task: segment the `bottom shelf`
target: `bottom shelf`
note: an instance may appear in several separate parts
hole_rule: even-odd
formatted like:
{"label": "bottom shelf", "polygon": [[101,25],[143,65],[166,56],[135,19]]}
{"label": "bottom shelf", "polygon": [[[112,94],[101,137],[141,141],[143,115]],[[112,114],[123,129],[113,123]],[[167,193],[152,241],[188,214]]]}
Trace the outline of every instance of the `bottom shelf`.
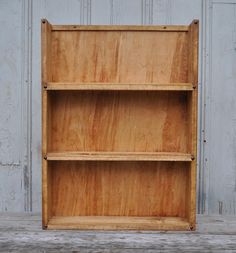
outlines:
{"label": "bottom shelf", "polygon": [[57,216],[53,216],[49,221],[47,227],[49,229],[79,229],[86,230],[84,229],[117,230],[115,229],[122,230],[192,230],[192,228],[187,220],[183,218],[175,217],[138,217],[116,216],[67,216],[63,217]]}

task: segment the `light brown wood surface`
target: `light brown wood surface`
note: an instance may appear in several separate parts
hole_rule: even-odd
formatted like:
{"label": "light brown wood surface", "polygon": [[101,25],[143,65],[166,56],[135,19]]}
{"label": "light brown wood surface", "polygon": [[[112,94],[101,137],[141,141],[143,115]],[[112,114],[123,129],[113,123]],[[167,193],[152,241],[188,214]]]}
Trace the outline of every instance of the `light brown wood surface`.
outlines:
{"label": "light brown wood surface", "polygon": [[125,90],[136,91],[134,90],[141,91],[146,91],[150,90],[157,91],[189,91],[193,90],[193,85],[190,83],[174,83],[158,84],[150,83],[152,84],[146,83],[142,84],[128,83],[130,84],[120,83],[68,83],[48,82],[45,88],[48,90],[106,90],[120,90],[127,91]]}
{"label": "light brown wood surface", "polygon": [[190,230],[189,223],[184,218],[174,217],[155,217],[150,216],[146,217],[131,217],[109,216],[80,216],[62,217],[54,216],[50,221],[48,225],[48,229],[85,229],[85,230],[89,229],[118,230],[116,229],[123,230],[141,230],[145,228],[147,230],[161,230],[166,229],[173,230]]}
{"label": "light brown wood surface", "polygon": [[43,86],[47,81],[51,80],[51,26],[47,20],[42,20],[41,29],[42,36],[41,38],[42,50],[41,48],[42,58],[41,56],[42,62],[42,77],[41,75],[42,81],[42,194],[42,222],[44,227],[48,222],[51,215],[51,206],[50,191],[51,187],[50,182],[50,172],[48,169],[48,165],[44,157],[48,151],[48,144],[49,144],[48,140],[50,135],[51,130],[50,123],[50,102],[48,98],[48,94],[46,90],[44,90]]}
{"label": "light brown wood surface", "polygon": [[150,26],[127,25],[121,25],[123,26],[118,25],[114,26],[115,25],[52,25],[52,30],[55,31],[169,31],[173,32],[174,31],[183,32],[187,32],[189,27],[188,26],[180,25],[182,26],[174,25],[168,25],[158,26],[154,25]]}
{"label": "light brown wood surface", "polygon": [[197,119],[198,115],[197,111],[198,107],[198,45],[199,37],[198,39],[199,28],[199,24],[198,20],[194,20],[190,25],[189,32],[189,57],[188,62],[189,66],[188,77],[189,82],[191,82],[195,88],[188,96],[188,101],[189,131],[188,135],[189,143],[189,150],[195,158],[191,163],[190,174],[188,185],[189,190],[190,194],[188,208],[188,214],[187,216],[194,230],[196,226],[196,181],[197,177],[196,173],[197,167]]}
{"label": "light brown wood surface", "polygon": [[54,153],[48,153],[47,156],[47,160],[54,161],[90,161],[191,161],[195,158],[190,154],[186,153],[174,152],[56,152]]}
{"label": "light brown wood surface", "polygon": [[52,125],[50,151],[96,151],[137,152],[180,152],[184,153],[188,152],[187,147],[188,140],[187,131],[187,95],[183,92],[130,92],[124,91],[120,92],[116,91],[99,92],[89,91],[80,92],[76,91],[50,92],[52,106],[51,111],[51,127]]}
{"label": "light brown wood surface", "polygon": [[188,32],[170,32],[120,31],[79,31],[75,32],[59,31],[53,31],[52,36],[52,82],[87,82],[138,83],[184,83],[188,82],[187,78],[188,58]]}
{"label": "light brown wood surface", "polygon": [[63,26],[51,25],[44,19],[42,25],[42,76],[43,146],[42,150],[43,168],[43,227],[54,229],[128,229],[191,230],[195,229],[196,203],[197,118],[198,21],[194,20],[190,26]]}
{"label": "light brown wood surface", "polygon": [[186,217],[186,183],[188,179],[189,171],[189,163],[183,162],[113,162],[96,162],[92,161],[88,162],[57,161],[49,162],[50,169],[52,174],[52,212],[53,216],[129,216],[161,216]]}

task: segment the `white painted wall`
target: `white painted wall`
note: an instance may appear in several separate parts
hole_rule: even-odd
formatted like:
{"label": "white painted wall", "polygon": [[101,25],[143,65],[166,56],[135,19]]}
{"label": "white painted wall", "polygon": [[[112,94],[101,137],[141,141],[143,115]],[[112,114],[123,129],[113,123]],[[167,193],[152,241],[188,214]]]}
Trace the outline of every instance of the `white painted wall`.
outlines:
{"label": "white painted wall", "polygon": [[27,121],[30,115],[27,110],[28,104],[28,95],[27,97],[28,86],[25,67],[27,62],[25,48],[26,43],[25,39],[24,22],[24,5],[22,1],[18,0],[10,1],[4,0],[0,0],[0,76],[0,211],[18,211],[27,210],[29,185],[28,162],[30,160],[28,156],[28,138],[27,129],[28,125]]}
{"label": "white painted wall", "polygon": [[206,104],[205,113],[205,131],[204,158],[205,160],[203,164],[205,170],[206,200],[205,199],[206,208],[210,213],[231,214],[236,215],[236,1],[226,1],[226,4],[221,1],[213,1],[209,6],[207,18],[206,55],[207,59],[205,67],[206,72],[205,89],[205,100]]}
{"label": "white painted wall", "polygon": [[0,125],[0,211],[30,211],[39,212],[41,208],[41,85],[40,18],[45,18],[54,24],[188,24],[194,19],[200,19],[199,84],[199,165],[198,196],[198,212],[214,214],[236,214],[236,100],[235,96],[236,92],[236,0],[140,0],[10,0],[0,0],[0,14],[1,28],[0,51]]}

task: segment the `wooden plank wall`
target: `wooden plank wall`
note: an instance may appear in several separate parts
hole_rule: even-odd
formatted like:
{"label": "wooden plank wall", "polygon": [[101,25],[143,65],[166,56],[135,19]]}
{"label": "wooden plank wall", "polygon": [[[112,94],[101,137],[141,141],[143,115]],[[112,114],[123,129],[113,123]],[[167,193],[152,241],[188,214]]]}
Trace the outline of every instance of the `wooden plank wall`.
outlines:
{"label": "wooden plank wall", "polygon": [[194,19],[200,19],[199,82],[199,116],[199,133],[198,208],[198,213],[221,214],[229,214],[236,215],[236,103],[234,95],[236,78],[235,74],[236,14],[236,0],[134,0],[72,0],[68,1],[60,0],[0,0],[0,20],[4,25],[0,27],[3,35],[0,45],[0,82],[1,86],[0,105],[0,211],[41,211],[41,79],[40,22],[41,18],[46,18],[53,24],[173,24],[189,24]]}

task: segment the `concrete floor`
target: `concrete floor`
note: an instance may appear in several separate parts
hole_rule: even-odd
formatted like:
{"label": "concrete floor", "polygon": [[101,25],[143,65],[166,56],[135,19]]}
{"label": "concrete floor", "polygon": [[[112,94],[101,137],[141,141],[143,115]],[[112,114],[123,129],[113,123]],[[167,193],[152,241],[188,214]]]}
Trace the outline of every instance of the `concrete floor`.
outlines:
{"label": "concrete floor", "polygon": [[87,252],[99,252],[108,253],[112,252],[116,253],[121,252],[139,252],[137,253],[146,252],[150,253],[159,252],[236,252],[236,217],[208,216],[198,216],[197,232],[138,232],[133,231],[129,232],[119,231],[46,231],[41,229],[41,220],[40,215],[34,214],[14,214],[2,213],[0,216],[0,252]]}

